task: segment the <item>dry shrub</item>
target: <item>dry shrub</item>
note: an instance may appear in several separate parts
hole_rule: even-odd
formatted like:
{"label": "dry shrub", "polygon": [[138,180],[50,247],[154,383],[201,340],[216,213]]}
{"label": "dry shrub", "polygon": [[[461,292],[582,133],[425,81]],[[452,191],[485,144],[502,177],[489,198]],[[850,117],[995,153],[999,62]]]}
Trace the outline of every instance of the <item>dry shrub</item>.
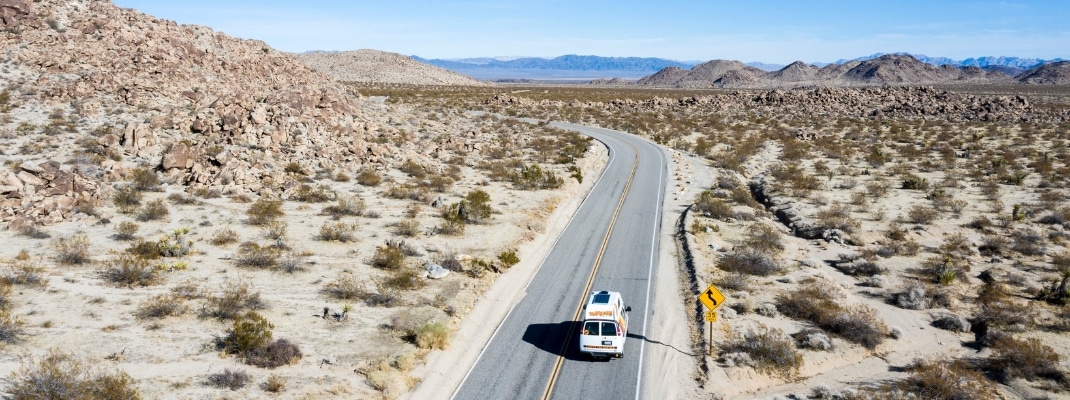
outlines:
{"label": "dry shrub", "polygon": [[166,205],[162,199],[156,199],[145,204],[141,209],[136,217],[137,220],[142,222],[160,220],[169,215],[169,211]]}
{"label": "dry shrub", "polygon": [[140,399],[141,395],[136,388],[136,381],[122,370],[108,371],[101,368],[94,368],[92,363],[73,354],[51,349],[48,354],[39,360],[23,359],[21,368],[10,376],[10,385],[6,390],[12,400],[49,399]]}
{"label": "dry shrub", "polygon": [[347,274],[340,277],[336,280],[325,285],[323,292],[330,297],[339,300],[356,300],[364,297],[366,292],[363,284],[358,281],[356,277]]}
{"label": "dry shrub", "polygon": [[706,216],[716,219],[721,220],[733,218],[735,214],[731,206],[723,200],[716,197],[712,191],[708,190],[703,190],[698,196],[693,206],[694,210],[701,213]]}
{"label": "dry shrub", "polygon": [[754,250],[762,254],[775,255],[784,250],[784,246],[781,240],[781,232],[772,226],[764,224],[756,223],[751,226],[748,232],[748,236],[743,243],[747,248]]}
{"label": "dry shrub", "polygon": [[950,362],[924,361],[918,360],[906,368],[909,377],[901,381],[885,384],[870,390],[877,390],[873,397],[856,397],[863,398],[885,399],[910,398],[941,400],[984,400],[998,397],[995,385],[988,381],[983,374],[976,370],[966,361],[958,360]]}
{"label": "dry shrub", "polygon": [[923,225],[929,224],[939,217],[939,211],[931,206],[922,205],[918,204],[911,207],[907,212],[906,216],[908,221],[918,224]]}
{"label": "dry shrub", "polygon": [[405,259],[406,257],[400,248],[388,245],[378,247],[370,263],[374,267],[387,270],[400,270],[405,264]]}
{"label": "dry shrub", "polygon": [[279,249],[267,246],[262,247],[255,243],[251,242],[245,242],[240,246],[237,254],[234,258],[235,264],[240,267],[260,269],[272,269],[277,267],[281,252]]}
{"label": "dry shrub", "polygon": [[209,240],[209,243],[216,246],[223,246],[240,241],[240,236],[232,228],[227,227],[217,230]]}
{"label": "dry shrub", "polygon": [[1055,381],[1065,386],[1070,385],[1070,378],[1060,365],[1060,356],[1053,348],[1044,344],[1040,339],[1032,338],[1022,340],[1006,337],[996,341],[992,346],[993,354],[989,360],[989,368],[996,373],[1001,381],[1006,383],[1013,379],[1020,378],[1031,380],[1043,379]]}
{"label": "dry shrub", "polygon": [[294,200],[304,202],[319,203],[334,200],[338,195],[326,185],[317,185],[301,184],[290,196],[290,200]]}
{"label": "dry shrub", "polygon": [[142,302],[138,307],[136,312],[136,316],[141,319],[156,319],[183,315],[189,310],[185,303],[185,299],[181,296],[172,293],[170,294],[161,294],[153,296]]}
{"label": "dry shrub", "polygon": [[335,205],[328,206],[323,209],[323,213],[337,218],[344,216],[359,216],[363,214],[366,209],[366,202],[361,198],[357,196],[347,196],[343,197],[339,197]]}
{"label": "dry shrub", "polygon": [[101,274],[105,280],[115,284],[127,287],[146,286],[157,284],[159,280],[158,272],[149,260],[129,253],[114,253],[108,259],[104,261],[104,268]]}
{"label": "dry shrub", "polygon": [[414,237],[420,234],[420,230],[419,223],[416,219],[412,218],[408,218],[398,222],[395,226],[396,232],[399,235],[407,237]]}
{"label": "dry shrub", "polygon": [[57,239],[53,246],[55,251],[55,259],[57,263],[68,265],[78,265],[88,263],[90,260],[89,250],[90,242],[87,236],[83,235],[74,235],[69,237]]}
{"label": "dry shrub", "polygon": [[198,200],[193,195],[185,193],[172,193],[166,198],[176,205],[193,205],[198,203]]}
{"label": "dry shrub", "polygon": [[[272,393],[280,393],[284,391],[288,382],[286,378],[278,375],[272,374],[268,379],[262,386],[262,390]],[[339,176],[345,176],[340,174],[339,174]]]}
{"label": "dry shrub", "polygon": [[284,215],[282,208],[282,200],[265,197],[260,197],[256,202],[252,203],[246,212],[249,224],[259,226],[266,225],[271,222]]}
{"label": "dry shrub", "polygon": [[759,324],[757,328],[740,332],[732,331],[726,341],[720,345],[722,357],[739,352],[748,356],[736,359],[750,359],[750,365],[760,372],[770,375],[785,378],[790,378],[797,375],[803,363],[803,357],[796,349],[792,339],[782,331],[778,329]]}
{"label": "dry shrub", "polygon": [[353,233],[356,229],[356,225],[340,222],[335,222],[327,221],[322,224],[319,233],[316,238],[322,241],[336,241],[344,243],[348,242],[355,241]]}
{"label": "dry shrub", "polygon": [[207,379],[208,384],[215,387],[223,389],[236,390],[240,389],[247,385],[251,378],[245,371],[226,369],[222,372],[209,375]]}
{"label": "dry shrub", "polygon": [[734,251],[723,256],[717,266],[724,271],[735,273],[743,273],[751,275],[766,276],[782,273],[782,267],[773,259],[767,255],[752,251],[748,249],[744,249],[739,251]]}
{"label": "dry shrub", "polygon": [[827,229],[837,229],[849,233],[854,233],[857,229],[861,227],[861,223],[857,220],[851,217],[851,213],[850,206],[845,204],[833,204],[828,207],[819,211],[815,217],[818,224]]}
{"label": "dry shrub", "polygon": [[420,349],[444,350],[449,346],[451,338],[451,333],[448,327],[444,324],[440,322],[433,322],[422,325],[416,332],[415,339],[416,344]]}
{"label": "dry shrub", "polygon": [[392,270],[385,278],[380,281],[379,286],[395,290],[413,290],[420,289],[426,286],[422,271],[415,268],[402,267],[396,270]]}
{"label": "dry shrub", "polygon": [[134,212],[141,203],[143,194],[135,188],[131,186],[123,186],[118,189],[113,196],[112,199],[113,204],[117,207],[120,212],[125,214]]}
{"label": "dry shrub", "polygon": [[232,319],[238,316],[244,311],[261,309],[266,306],[261,299],[259,292],[254,292],[250,284],[243,282],[229,283],[220,294],[215,294],[207,296],[206,306],[202,309],[203,316],[224,319]]}
{"label": "dry shrub", "polygon": [[246,360],[248,364],[263,368],[267,368],[271,369],[286,365],[293,365],[300,361],[303,355],[298,345],[286,339],[278,339],[260,348],[255,349],[248,353]]}
{"label": "dry shrub", "polygon": [[[5,285],[20,285],[34,287],[43,287],[47,285],[47,280],[44,275],[47,270],[36,262],[27,258],[28,259],[18,259],[10,266],[10,272],[6,273],[0,280],[0,284]],[[0,309],[2,309],[3,300],[0,300]]]}
{"label": "dry shrub", "polygon": [[382,182],[382,178],[380,174],[374,170],[369,168],[364,168],[359,171],[356,175],[356,182],[361,185],[366,186],[377,186]]}
{"label": "dry shrub", "polygon": [[509,268],[515,265],[521,261],[515,250],[508,250],[500,253],[498,259],[502,264],[505,268]]}
{"label": "dry shrub", "polygon": [[926,293],[926,288],[921,282],[915,281],[910,281],[903,290],[895,295],[893,302],[900,307],[905,309],[916,310],[927,309],[929,302]]}
{"label": "dry shrub", "polygon": [[139,168],[132,171],[131,174],[132,183],[134,188],[140,191],[155,191],[158,189],[160,182],[155,171],[149,168]]}
{"label": "dry shrub", "polygon": [[117,224],[116,230],[115,239],[125,241],[134,239],[136,233],[139,229],[139,225],[133,222],[129,221],[125,221]]}
{"label": "dry shrub", "polygon": [[778,296],[777,301],[778,310],[788,317],[807,320],[827,331],[852,342],[860,344],[869,349],[873,349],[882,343],[888,332],[887,326],[879,318],[875,309],[861,304],[844,306],[837,303],[839,291],[827,283],[811,280],[803,283],[802,289]]}

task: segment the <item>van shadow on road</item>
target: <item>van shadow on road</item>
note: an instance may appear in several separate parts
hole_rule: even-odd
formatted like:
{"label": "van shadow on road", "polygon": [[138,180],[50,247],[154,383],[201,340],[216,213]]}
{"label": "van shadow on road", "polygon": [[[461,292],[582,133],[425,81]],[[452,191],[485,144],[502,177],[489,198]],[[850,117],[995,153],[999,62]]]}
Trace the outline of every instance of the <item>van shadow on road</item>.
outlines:
{"label": "van shadow on road", "polygon": [[696,355],[684,351],[679,349],[672,345],[666,344],[665,343],[649,339],[642,335],[630,333],[626,335],[630,338],[640,339],[648,343],[664,346],[668,347],[682,354],[693,357]]}
{"label": "van shadow on road", "polygon": [[564,348],[564,356],[566,360],[575,361],[587,361],[588,359],[581,354],[578,349],[578,340],[576,335],[578,327],[576,322],[572,321],[565,321],[557,323],[529,324],[524,334],[522,340],[533,345],[541,350],[545,351],[554,355],[559,355]]}

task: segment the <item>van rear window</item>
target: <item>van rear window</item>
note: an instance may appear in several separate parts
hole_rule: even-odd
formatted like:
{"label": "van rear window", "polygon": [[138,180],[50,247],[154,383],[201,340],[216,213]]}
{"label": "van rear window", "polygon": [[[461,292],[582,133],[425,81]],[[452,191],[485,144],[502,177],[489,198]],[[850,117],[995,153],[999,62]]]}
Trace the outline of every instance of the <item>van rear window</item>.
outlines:
{"label": "van rear window", "polygon": [[583,335],[608,336],[616,336],[617,332],[616,323],[603,321],[586,321],[584,327]]}

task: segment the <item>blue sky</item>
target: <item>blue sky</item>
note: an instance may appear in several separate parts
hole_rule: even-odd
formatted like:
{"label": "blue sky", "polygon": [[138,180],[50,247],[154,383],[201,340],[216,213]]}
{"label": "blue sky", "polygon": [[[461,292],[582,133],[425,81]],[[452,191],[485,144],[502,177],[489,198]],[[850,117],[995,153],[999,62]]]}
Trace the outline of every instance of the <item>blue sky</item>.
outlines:
{"label": "blue sky", "polygon": [[351,1],[139,0],[113,0],[116,4],[180,23],[205,25],[233,36],[263,40],[276,49],[287,51],[373,49],[429,58],[456,58],[498,56],[554,57],[566,54],[653,57],[692,61],[727,59],[787,64],[793,61],[826,62],[884,52],[906,52],[959,59],[981,56],[1011,56],[1045,58],[1070,58],[1070,1],[959,1],[953,0],[831,1],[809,0],[752,2],[711,0],[613,1],[592,0],[456,1],[355,0]]}

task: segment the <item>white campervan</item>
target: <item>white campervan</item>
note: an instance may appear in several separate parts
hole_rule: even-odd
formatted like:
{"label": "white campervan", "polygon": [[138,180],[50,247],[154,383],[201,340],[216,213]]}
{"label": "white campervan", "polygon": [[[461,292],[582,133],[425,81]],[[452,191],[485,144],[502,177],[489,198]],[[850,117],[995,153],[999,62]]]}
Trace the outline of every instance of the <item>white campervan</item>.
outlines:
{"label": "white campervan", "polygon": [[580,352],[594,358],[623,357],[624,344],[627,336],[628,316],[627,312],[631,311],[630,307],[626,306],[618,292],[601,291],[592,293],[589,300],[584,307],[583,315],[584,319],[581,325],[579,344]]}

